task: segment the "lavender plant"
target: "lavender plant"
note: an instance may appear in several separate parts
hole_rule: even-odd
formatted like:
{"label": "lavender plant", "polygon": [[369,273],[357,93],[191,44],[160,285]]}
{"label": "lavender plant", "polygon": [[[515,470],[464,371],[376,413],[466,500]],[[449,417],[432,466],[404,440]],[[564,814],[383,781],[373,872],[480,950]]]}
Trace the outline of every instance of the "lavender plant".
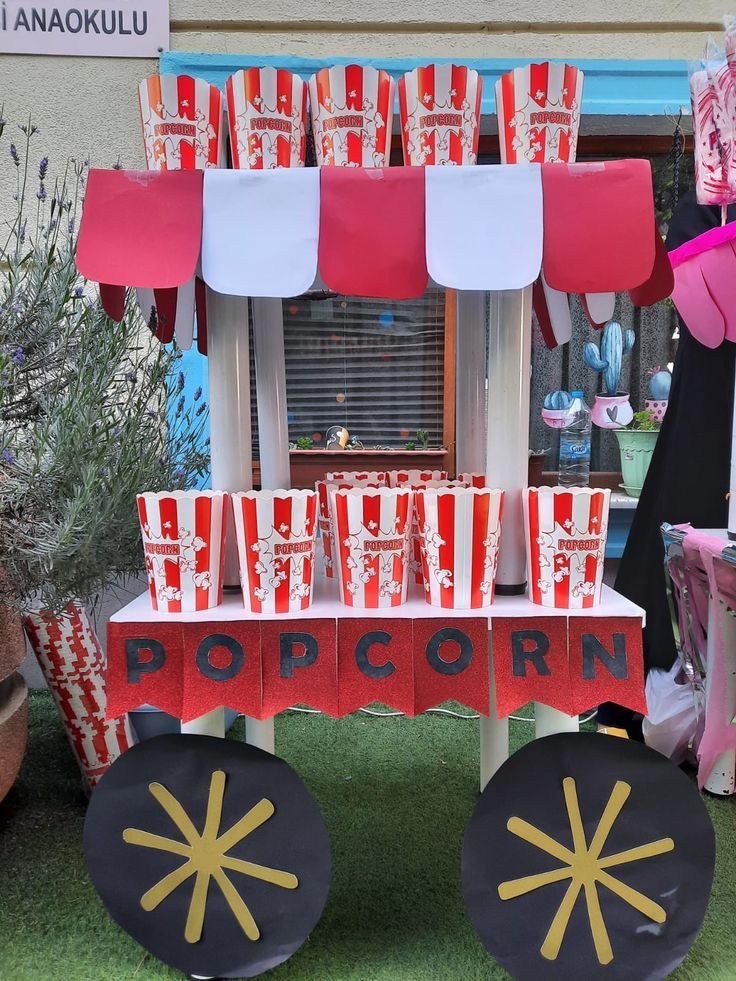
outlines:
{"label": "lavender plant", "polygon": [[[204,432],[207,409],[199,396],[187,406],[177,349],[160,346],[131,301],[119,326],[106,316],[93,289],[78,276],[74,259],[77,222],[85,181],[87,162],[73,161],[53,180],[48,156],[34,152],[39,134],[29,121],[5,151],[6,162],[16,173],[13,213],[0,234],[0,565],[6,570],[6,589],[18,605],[39,604],[56,613],[72,600],[90,604],[100,591],[141,570],[142,558],[135,495],[142,490],[182,489],[195,485],[208,468]],[[0,120],[0,137],[7,127]]]}

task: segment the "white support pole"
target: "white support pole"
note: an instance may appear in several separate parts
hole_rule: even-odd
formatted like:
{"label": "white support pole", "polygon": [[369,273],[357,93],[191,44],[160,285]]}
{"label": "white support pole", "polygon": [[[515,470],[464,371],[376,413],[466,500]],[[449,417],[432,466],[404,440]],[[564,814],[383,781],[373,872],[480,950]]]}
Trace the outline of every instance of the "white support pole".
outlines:
{"label": "white support pole", "polygon": [[731,450],[729,498],[728,521],[727,527],[729,540],[736,541],[736,384],[735,382],[733,413],[732,420],[732,431]]}
{"label": "white support pole", "polygon": [[[247,298],[220,294],[207,289],[208,373],[210,408],[210,441],[212,484],[213,489],[227,491],[244,491],[252,489],[252,468],[248,304]],[[232,515],[229,511],[225,568],[225,586],[239,586],[237,553]]]}
{"label": "white support pole", "polygon": [[488,331],[486,317],[486,296],[485,292],[457,291],[456,348],[456,473],[485,473],[486,465],[485,413],[486,407],[486,344]]}
{"label": "white support pole", "polygon": [[[725,707],[730,722],[736,714],[736,618],[728,614],[725,607],[716,596],[710,595],[708,603],[708,635],[706,670],[705,712],[708,713],[708,703],[711,692],[712,663],[716,653],[717,618],[720,618],[722,653],[726,661],[726,669],[724,673],[726,680]],[[718,755],[711,771],[704,784],[704,789],[711,793],[722,796],[731,795],[736,791],[736,750],[730,749]]]}
{"label": "white support pole", "polygon": [[579,731],[579,716],[570,716],[558,710],[536,702],[535,707],[535,736],[539,738],[556,733]]}
{"label": "white support pole", "polygon": [[181,734],[199,734],[224,738],[225,734],[224,708],[219,708],[205,714],[187,723],[181,722]]}
{"label": "white support pole", "polygon": [[486,472],[488,485],[505,489],[505,497],[496,590],[500,594],[523,594],[526,578],[522,502],[522,489],[528,485],[532,291],[531,286],[522,290],[492,292],[490,296],[488,367],[487,436]]}
{"label": "white support pole", "polygon": [[480,788],[481,794],[489,781],[509,756],[509,717],[498,719],[496,712],[496,691],[493,655],[492,630],[489,634],[489,675],[490,713],[488,717],[480,716]]}
{"label": "white support pole", "polygon": [[259,438],[260,476],[262,489],[287,489],[291,487],[286,390],[283,312],[281,299],[269,298],[252,298],[252,308]]}

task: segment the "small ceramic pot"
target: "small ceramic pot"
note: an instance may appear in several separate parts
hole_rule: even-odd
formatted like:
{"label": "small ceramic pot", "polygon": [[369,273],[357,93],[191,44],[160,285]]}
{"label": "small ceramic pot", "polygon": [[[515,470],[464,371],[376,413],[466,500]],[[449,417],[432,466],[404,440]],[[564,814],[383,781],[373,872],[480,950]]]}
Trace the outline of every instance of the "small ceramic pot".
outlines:
{"label": "small ceramic pot", "polygon": [[654,399],[647,399],[645,402],[645,409],[649,411],[655,420],[660,423],[663,421],[668,403],[667,399],[662,400]]}
{"label": "small ceramic pot", "polygon": [[617,429],[627,426],[633,419],[634,413],[629,401],[629,393],[620,392],[613,396],[597,395],[591,412],[592,422],[600,428],[607,429]]}

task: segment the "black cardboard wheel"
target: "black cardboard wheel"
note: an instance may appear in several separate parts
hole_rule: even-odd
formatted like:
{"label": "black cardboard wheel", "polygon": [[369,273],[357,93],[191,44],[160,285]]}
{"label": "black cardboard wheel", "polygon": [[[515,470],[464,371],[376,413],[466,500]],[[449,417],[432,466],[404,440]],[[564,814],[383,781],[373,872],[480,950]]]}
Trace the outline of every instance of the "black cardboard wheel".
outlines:
{"label": "black cardboard wheel", "polygon": [[116,922],[154,956],[190,975],[252,977],[282,963],[302,945],[321,916],[329,892],[331,865],[329,838],[317,805],[295,772],[283,760],[240,742],[193,735],[170,735],[148,740],[127,751],[112,766],[92,795],[85,822],[84,845],[89,874],[101,899]]}
{"label": "black cardboard wheel", "polygon": [[489,782],[466,829],[462,859],[463,891],[468,914],[487,951],[516,978],[525,981],[607,978],[635,981],[667,977],[684,958],[702,925],[712,885],[716,849],[712,824],[695,785],[662,755],[632,741],[591,733],[569,733],[535,740],[514,754]]}

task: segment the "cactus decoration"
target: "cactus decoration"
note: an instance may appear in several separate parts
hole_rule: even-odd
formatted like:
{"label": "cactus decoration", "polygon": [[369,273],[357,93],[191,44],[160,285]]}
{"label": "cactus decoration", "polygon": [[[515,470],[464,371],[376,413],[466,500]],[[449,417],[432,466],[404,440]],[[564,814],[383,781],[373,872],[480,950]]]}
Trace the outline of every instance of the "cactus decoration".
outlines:
{"label": "cactus decoration", "polygon": [[619,394],[619,387],[623,355],[632,349],[635,339],[635,332],[631,329],[623,330],[619,322],[611,321],[603,330],[600,348],[592,342],[587,343],[584,348],[583,355],[585,362],[594,370],[602,374],[606,396],[614,396]]}
{"label": "cactus decoration", "polygon": [[650,398],[657,401],[668,401],[672,378],[669,371],[658,367],[650,372],[650,377],[648,386],[649,390]]}
{"label": "cactus decoration", "polygon": [[550,410],[565,410],[572,404],[572,398],[569,392],[561,390],[557,390],[546,395],[543,404],[545,409]]}

